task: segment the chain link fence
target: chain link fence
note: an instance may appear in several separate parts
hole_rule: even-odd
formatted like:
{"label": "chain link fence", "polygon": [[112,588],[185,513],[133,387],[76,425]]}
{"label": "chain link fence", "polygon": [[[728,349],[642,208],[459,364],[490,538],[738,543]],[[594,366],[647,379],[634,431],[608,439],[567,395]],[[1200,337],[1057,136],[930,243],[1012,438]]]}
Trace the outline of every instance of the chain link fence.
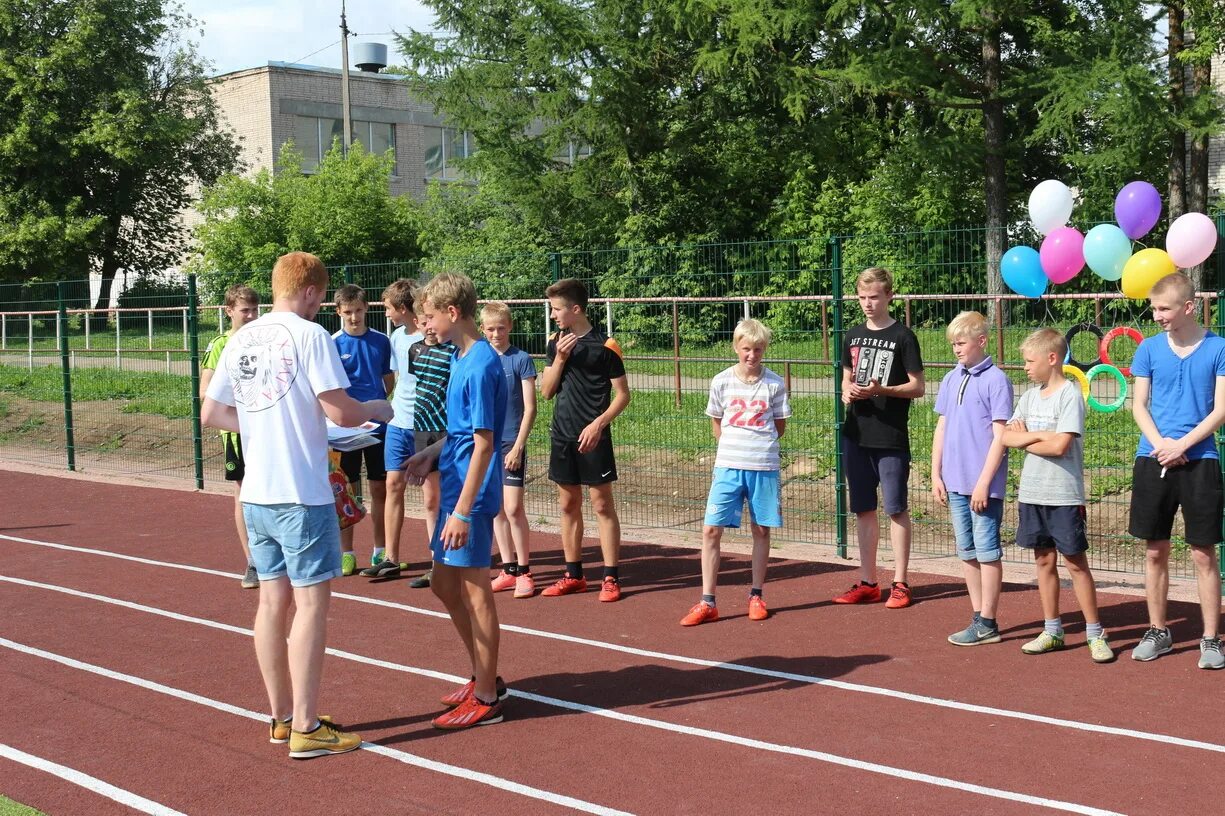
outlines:
{"label": "chain link fence", "polygon": [[[952,555],[949,516],[931,497],[929,478],[935,399],[941,379],[955,364],[943,330],[959,311],[973,308],[993,318],[989,351],[1012,379],[1018,397],[1029,385],[1021,368],[1020,341],[1037,326],[1053,326],[1070,334],[1074,360],[1093,362],[1099,358],[1099,338],[1091,329],[1131,328],[1148,337],[1156,331],[1144,303],[1126,300],[1087,270],[1038,301],[987,292],[982,228],[790,241],[742,242],[670,247],[533,253],[330,267],[333,286],[354,282],[368,291],[370,327],[390,332],[380,301],[383,288],[400,277],[424,282],[439,271],[461,271],[473,278],[483,299],[507,301],[514,319],[512,342],[542,362],[550,326],[544,287],[563,276],[582,279],[593,295],[588,311],[594,325],[617,338],[624,350],[633,402],[612,427],[621,478],[615,490],[623,524],[637,538],[666,530],[698,538],[716,448],[704,412],[710,377],[735,362],[730,340],[737,320],[751,315],[775,330],[766,363],[788,383],[794,412],[782,444],[784,527],[776,539],[817,545],[854,558],[853,519],[848,520],[839,454],[842,416],[837,360],[844,330],[863,319],[854,296],[855,274],[869,265],[891,268],[898,288],[892,314],[917,333],[926,369],[927,395],[913,404],[910,423],[913,461],[910,489],[915,554]],[[265,295],[270,289],[266,271],[202,276],[200,281],[171,277],[123,292],[110,309],[93,309],[88,281],[0,286],[0,453],[7,459],[47,468],[172,478],[202,486],[223,480],[223,450],[215,432],[198,426],[198,364],[209,342],[227,327],[220,295],[230,283],[246,283]],[[1098,569],[1142,573],[1144,548],[1126,534],[1131,464],[1138,436],[1127,396],[1120,411],[1088,413],[1084,448],[1092,565]],[[551,403],[542,401],[528,452],[528,510],[533,523],[556,522],[555,488],[546,479]],[[1219,329],[1225,322],[1218,291],[1201,292],[1204,324]],[[1110,403],[1122,395],[1115,380],[1096,378],[1091,389],[1098,402]],[[1108,346],[1112,362],[1126,367],[1135,343],[1124,336]],[[1174,574],[1192,575],[1187,551],[1176,528]],[[1209,278],[1225,282],[1225,252],[1209,260]],[[331,331],[340,328],[334,309],[326,305],[316,319]],[[1022,456],[1010,456],[1009,494],[1014,497]],[[1009,534],[1015,525],[1015,501],[1008,502],[1005,521]],[[1006,557],[1023,561],[1027,553],[1009,545]]]}

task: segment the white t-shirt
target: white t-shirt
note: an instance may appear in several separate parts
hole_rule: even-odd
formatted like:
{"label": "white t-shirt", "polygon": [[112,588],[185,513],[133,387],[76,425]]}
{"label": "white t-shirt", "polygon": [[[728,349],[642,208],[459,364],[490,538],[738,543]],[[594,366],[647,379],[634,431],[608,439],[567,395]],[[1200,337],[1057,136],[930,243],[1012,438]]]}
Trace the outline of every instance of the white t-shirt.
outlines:
{"label": "white t-shirt", "polygon": [[720,420],[721,434],[714,466],[759,471],[780,470],[779,444],[775,420],[791,417],[791,412],[784,380],[764,366],[757,382],[749,383],[737,377],[734,366],[721,372],[712,379],[706,415]]}
{"label": "white t-shirt", "polygon": [[408,430],[413,430],[416,393],[416,376],[409,372],[409,349],[416,343],[424,340],[424,334],[420,332],[409,334],[405,326],[399,326],[392,332],[390,339],[392,348],[391,367],[396,374],[396,381],[393,394],[390,399],[394,410],[394,415],[389,425]]}
{"label": "white t-shirt", "polygon": [[334,498],[328,482],[328,448],[325,415],[316,395],[328,391],[347,388],[350,384],[329,333],[321,326],[290,312],[273,311],[244,326],[229,339],[206,394],[219,403],[236,406],[243,442],[245,474],[240,493],[242,502],[265,505],[285,503],[307,505],[333,504]]}

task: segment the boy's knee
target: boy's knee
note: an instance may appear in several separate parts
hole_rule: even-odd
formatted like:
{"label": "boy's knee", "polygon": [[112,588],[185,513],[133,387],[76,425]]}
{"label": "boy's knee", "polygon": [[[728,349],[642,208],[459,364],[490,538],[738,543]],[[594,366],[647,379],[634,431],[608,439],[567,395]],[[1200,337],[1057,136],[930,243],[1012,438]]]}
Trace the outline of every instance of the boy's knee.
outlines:
{"label": "boy's knee", "polygon": [[1190,549],[1193,564],[1200,570],[1210,569],[1215,570],[1218,568],[1218,559],[1215,547],[1209,547],[1191,546]]}

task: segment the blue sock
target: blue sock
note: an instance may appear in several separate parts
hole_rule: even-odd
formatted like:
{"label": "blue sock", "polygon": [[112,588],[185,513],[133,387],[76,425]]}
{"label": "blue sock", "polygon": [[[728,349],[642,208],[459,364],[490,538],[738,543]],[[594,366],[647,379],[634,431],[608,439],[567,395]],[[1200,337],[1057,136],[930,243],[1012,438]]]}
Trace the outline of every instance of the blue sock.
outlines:
{"label": "blue sock", "polygon": [[1062,636],[1064,632],[1060,616],[1054,619],[1044,619],[1044,631],[1049,634],[1056,636]]}
{"label": "blue sock", "polygon": [[979,621],[980,625],[987,628],[992,629],[997,629],[997,623],[996,619],[990,619],[983,617],[980,614]]}
{"label": "blue sock", "polygon": [[1100,622],[1096,623],[1086,624],[1086,635],[1087,639],[1094,639],[1104,637],[1104,631],[1103,626]]}
{"label": "blue sock", "polygon": [[715,595],[711,594],[703,594],[701,597],[701,601],[711,607],[716,607]]}
{"label": "blue sock", "polygon": [[972,624],[978,624],[982,620],[980,611],[974,610],[972,618]]}

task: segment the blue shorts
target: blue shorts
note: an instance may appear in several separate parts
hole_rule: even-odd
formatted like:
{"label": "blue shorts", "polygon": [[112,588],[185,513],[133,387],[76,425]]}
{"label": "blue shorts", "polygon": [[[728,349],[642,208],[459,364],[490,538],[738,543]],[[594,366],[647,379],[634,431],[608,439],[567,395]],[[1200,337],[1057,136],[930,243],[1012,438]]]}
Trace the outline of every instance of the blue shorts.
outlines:
{"label": "blue shorts", "polygon": [[274,580],[287,575],[293,587],[304,587],[324,582],[341,575],[340,533],[335,505],[331,503],[325,505],[277,504],[265,505],[242,503],[243,515],[248,531],[251,560],[261,581]]}
{"label": "blue shorts", "polygon": [[1015,540],[1018,546],[1030,549],[1053,549],[1066,556],[1074,556],[1086,552],[1088,548],[1086,532],[1086,513],[1084,505],[1068,505],[1054,506],[1018,503],[1018,527]]}
{"label": "blue shorts", "polygon": [[877,511],[877,490],[879,486],[885,514],[893,516],[908,510],[908,482],[911,459],[909,450],[862,447],[848,436],[843,436],[844,470],[848,488],[850,511],[856,514]]}
{"label": "blue shorts", "polygon": [[707,526],[740,528],[743,503],[748,499],[751,521],[761,527],[782,528],[779,471],[758,471],[721,467],[715,467],[713,472],[704,521]]}
{"label": "blue shorts", "polygon": [[469,527],[469,537],[466,545],[458,549],[444,549],[441,539],[442,533],[450,513],[440,509],[433,538],[430,543],[432,558],[436,563],[459,568],[490,568],[491,560],[490,554],[494,549],[493,524],[495,516],[481,513],[471,513],[472,521]]}
{"label": "blue shorts", "polygon": [[384,443],[384,459],[385,471],[402,471],[406,462],[416,451],[414,440],[414,430],[403,428],[388,424]]}
{"label": "blue shorts", "polygon": [[970,506],[970,495],[948,492],[948,501],[954,532],[958,557],[963,561],[977,561],[981,563],[993,563],[1002,559],[1000,529],[1003,512],[1003,499],[989,497],[987,509],[982,513],[973,512]]}

